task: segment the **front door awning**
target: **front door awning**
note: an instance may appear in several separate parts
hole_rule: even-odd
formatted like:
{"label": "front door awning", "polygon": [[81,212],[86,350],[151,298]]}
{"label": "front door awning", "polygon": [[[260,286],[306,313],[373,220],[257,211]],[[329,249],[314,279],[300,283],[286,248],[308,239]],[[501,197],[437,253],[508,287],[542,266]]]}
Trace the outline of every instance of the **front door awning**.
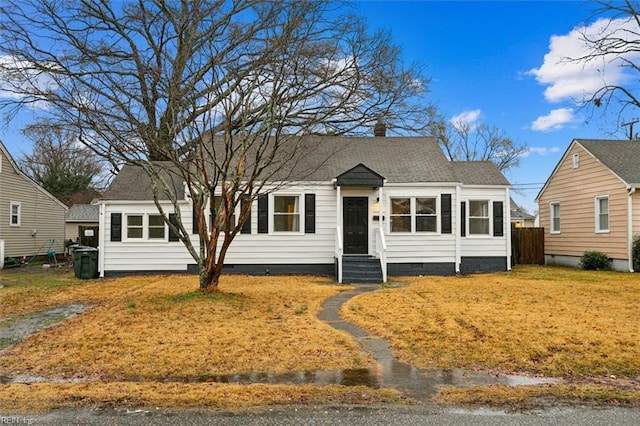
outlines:
{"label": "front door awning", "polygon": [[375,172],[361,163],[351,169],[337,176],[337,186],[346,186],[367,187],[378,188],[384,186],[384,177]]}

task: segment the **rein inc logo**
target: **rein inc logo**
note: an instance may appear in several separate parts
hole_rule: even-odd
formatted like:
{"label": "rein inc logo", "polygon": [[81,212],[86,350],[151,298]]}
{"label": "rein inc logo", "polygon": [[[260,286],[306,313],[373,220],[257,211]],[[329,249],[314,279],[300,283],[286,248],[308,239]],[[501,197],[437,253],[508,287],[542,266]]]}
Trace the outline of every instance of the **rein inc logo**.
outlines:
{"label": "rein inc logo", "polygon": [[0,425],[29,425],[34,424],[34,419],[26,417],[16,416],[0,416]]}

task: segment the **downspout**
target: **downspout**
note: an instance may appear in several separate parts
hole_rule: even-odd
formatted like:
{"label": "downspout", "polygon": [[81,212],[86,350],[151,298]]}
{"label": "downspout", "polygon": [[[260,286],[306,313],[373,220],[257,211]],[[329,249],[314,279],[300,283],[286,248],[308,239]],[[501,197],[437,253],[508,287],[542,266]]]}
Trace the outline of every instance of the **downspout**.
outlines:
{"label": "downspout", "polygon": [[338,273],[337,279],[338,283],[342,283],[342,249],[340,241],[342,237],[342,217],[341,213],[342,209],[341,204],[341,186],[335,182],[336,188],[336,235],[337,254],[337,265]]}
{"label": "downspout", "polygon": [[633,263],[633,195],[637,189],[634,187],[629,187],[628,190],[628,206],[627,210],[628,214],[628,266],[629,272],[634,272]]}
{"label": "downspout", "polygon": [[106,243],[105,245],[106,240],[105,235],[106,231],[105,227],[106,209],[106,205],[105,201],[100,203],[99,218],[99,224],[98,259],[98,263],[99,277],[104,278],[105,249]]}
{"label": "downspout", "polygon": [[461,233],[460,225],[461,223],[460,206],[461,187],[457,184],[456,188],[455,205],[454,203],[456,215],[455,216],[456,220],[455,225],[456,232],[455,233],[455,270],[456,274],[459,274],[461,269],[461,238],[460,231]]}
{"label": "downspout", "polygon": [[507,186],[506,190],[505,209],[506,214],[505,217],[504,226],[506,226],[506,233],[507,265],[507,271],[511,271],[512,267],[512,258],[511,232],[510,205],[510,190]]}

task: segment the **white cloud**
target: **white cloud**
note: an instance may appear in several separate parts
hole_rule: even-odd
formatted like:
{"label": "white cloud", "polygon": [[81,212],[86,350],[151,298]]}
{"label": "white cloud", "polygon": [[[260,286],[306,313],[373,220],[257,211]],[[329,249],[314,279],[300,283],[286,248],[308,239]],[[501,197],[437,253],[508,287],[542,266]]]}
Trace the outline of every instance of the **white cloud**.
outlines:
{"label": "white cloud", "polygon": [[611,84],[619,84],[625,81],[628,77],[621,66],[622,62],[621,58],[635,60],[640,59],[640,53],[631,52],[622,54],[617,58],[612,55],[608,55],[588,60],[576,61],[592,53],[592,48],[585,40],[585,36],[591,39],[600,39],[609,35],[613,35],[618,38],[628,39],[637,33],[637,24],[630,19],[606,19],[602,18],[587,26],[582,25],[574,28],[569,34],[552,36],[550,40],[549,51],[544,57],[543,63],[540,67],[530,70],[527,74],[534,75],[538,82],[548,87],[544,91],[546,100],[553,102],[568,100],[580,102],[597,91],[604,83]]}
{"label": "white cloud", "polygon": [[541,156],[545,156],[553,153],[557,153],[561,151],[561,147],[529,147],[527,151],[521,156],[523,157],[527,157],[531,154],[536,154]]}
{"label": "white cloud", "polygon": [[531,128],[532,130],[545,132],[562,129],[565,125],[576,121],[573,108],[559,108],[551,111],[548,115],[539,117],[532,123]]}
{"label": "white cloud", "polygon": [[450,119],[450,123],[455,127],[459,129],[459,128],[464,127],[475,128],[477,125],[481,115],[481,109],[476,109],[474,110],[464,111]]}

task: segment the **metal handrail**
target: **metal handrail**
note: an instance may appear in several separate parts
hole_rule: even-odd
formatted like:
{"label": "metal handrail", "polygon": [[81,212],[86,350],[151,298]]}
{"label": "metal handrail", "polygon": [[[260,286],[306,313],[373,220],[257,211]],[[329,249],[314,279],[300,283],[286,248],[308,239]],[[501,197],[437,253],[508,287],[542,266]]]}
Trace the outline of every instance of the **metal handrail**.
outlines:
{"label": "metal handrail", "polygon": [[386,254],[387,248],[385,236],[382,228],[378,228],[377,232],[376,245],[376,249],[378,257],[380,261],[383,278],[383,282],[387,283],[387,267]]}
{"label": "metal handrail", "polygon": [[342,283],[342,265],[343,249],[342,234],[340,226],[336,226],[336,239],[335,254],[337,259],[338,271],[338,276],[337,278],[339,283]]}

